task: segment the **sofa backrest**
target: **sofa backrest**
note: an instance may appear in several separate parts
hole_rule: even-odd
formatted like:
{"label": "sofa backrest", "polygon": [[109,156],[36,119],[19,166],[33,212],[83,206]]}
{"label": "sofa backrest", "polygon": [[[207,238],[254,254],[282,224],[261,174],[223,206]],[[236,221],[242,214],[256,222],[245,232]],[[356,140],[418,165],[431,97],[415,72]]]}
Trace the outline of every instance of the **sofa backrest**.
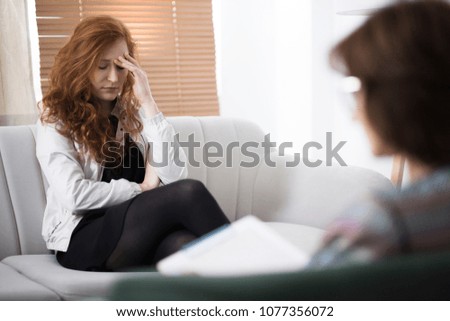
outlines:
{"label": "sofa backrest", "polygon": [[[199,163],[198,167],[194,162],[188,163],[189,177],[202,181],[216,198],[226,214],[231,220],[235,220],[239,213],[251,213],[251,201],[257,168],[240,168],[239,163],[244,157],[240,152],[239,147],[245,142],[262,142],[264,135],[260,128],[251,122],[221,117],[167,117],[180,135],[179,141],[186,145],[191,135],[191,140],[201,146],[192,148],[191,158]],[[42,219],[45,206],[45,193],[46,183],[35,155],[35,125],[21,126],[0,127],[0,260],[6,256],[18,254],[35,254],[47,252],[41,234]],[[215,153],[220,145],[224,151],[222,156],[209,157],[212,166],[205,166],[204,159],[208,153]],[[257,148],[254,152],[261,153],[263,149]],[[227,146],[234,147],[226,153]],[[189,152],[189,146],[184,146],[185,151]]]}
{"label": "sofa backrest", "polygon": [[[265,221],[287,222],[326,229],[337,216],[342,215],[356,202],[366,197],[375,191],[393,189],[391,181],[381,174],[369,169],[353,166],[342,166],[338,165],[332,166],[308,167],[302,162],[294,167],[286,166],[293,158],[289,156],[285,157],[278,155],[273,155],[272,160],[276,163],[276,167],[260,166],[254,184],[252,213],[258,213],[258,217]],[[269,183],[271,188],[266,188]]]}
{"label": "sofa backrest", "polygon": [[[264,140],[264,133],[257,125],[251,122],[239,119],[213,116],[208,117],[178,117],[168,118],[175,129],[180,135],[179,142],[189,142],[189,136],[192,135],[194,141],[201,145],[193,150],[193,155],[189,148],[183,147],[187,155],[199,163],[198,165],[188,162],[188,176],[203,182],[208,189],[214,196],[225,213],[232,222],[241,216],[251,213],[253,198],[254,184],[258,170],[258,166],[240,166],[241,162],[251,163],[252,157],[245,156],[246,152],[242,152],[243,145],[250,142],[258,143],[258,147],[248,148],[248,151],[262,157],[264,150],[261,144]],[[217,152],[218,149],[222,149],[223,153]]]}
{"label": "sofa backrest", "polygon": [[[277,155],[277,150],[272,149],[277,167],[268,166],[263,160],[268,151],[261,145],[264,141],[264,133],[258,126],[251,122],[243,120],[223,117],[167,117],[179,135],[179,140],[188,156],[188,167],[189,177],[202,181],[216,199],[231,221],[252,213],[265,221],[289,222],[324,228],[335,215],[349,203],[372,189],[392,187],[388,179],[374,171],[352,167],[336,168],[308,168],[304,166],[286,167],[286,159]],[[35,254],[47,252],[41,234],[42,219],[45,206],[45,196],[46,182],[42,175],[35,153],[35,125],[23,126],[0,127],[0,260],[7,256],[17,254]]]}
{"label": "sofa backrest", "polygon": [[0,127],[0,253],[0,258],[16,254],[45,253],[46,249],[41,234],[42,218],[45,206],[45,192],[40,169],[35,152],[35,131],[34,126],[11,126],[9,127]]}

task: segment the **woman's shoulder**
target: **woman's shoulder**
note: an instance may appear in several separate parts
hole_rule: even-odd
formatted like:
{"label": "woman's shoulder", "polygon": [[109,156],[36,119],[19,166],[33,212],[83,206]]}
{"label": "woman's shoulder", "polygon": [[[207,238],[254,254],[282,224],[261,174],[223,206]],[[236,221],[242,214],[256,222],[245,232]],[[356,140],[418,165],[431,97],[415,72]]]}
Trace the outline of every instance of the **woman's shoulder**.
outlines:
{"label": "woman's shoulder", "polygon": [[36,123],[36,145],[37,153],[44,153],[46,154],[52,152],[65,150],[70,151],[76,150],[74,141],[67,137],[60,132],[63,127],[63,123],[59,120],[53,121],[48,120],[42,117],[39,117]]}
{"label": "woman's shoulder", "polygon": [[63,125],[62,121],[58,120],[52,120],[41,116],[37,119],[36,123],[37,133],[38,136],[45,135],[50,135],[63,136],[60,131],[63,126]]}
{"label": "woman's shoulder", "polygon": [[42,128],[59,129],[63,125],[61,120],[55,119],[55,117],[50,114],[50,109],[45,107],[42,101],[37,102],[37,108],[39,113],[36,125],[38,128]]}

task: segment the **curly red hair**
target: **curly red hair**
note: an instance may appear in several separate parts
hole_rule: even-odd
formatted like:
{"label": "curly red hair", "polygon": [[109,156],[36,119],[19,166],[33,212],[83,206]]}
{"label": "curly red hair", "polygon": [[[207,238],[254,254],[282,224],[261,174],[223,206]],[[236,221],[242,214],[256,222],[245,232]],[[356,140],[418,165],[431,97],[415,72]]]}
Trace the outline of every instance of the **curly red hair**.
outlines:
{"label": "curly red hair", "polygon": [[[59,132],[64,136],[81,145],[86,152],[99,163],[103,163],[108,156],[111,144],[117,144],[114,140],[114,133],[111,133],[108,119],[99,112],[100,107],[92,95],[91,90],[90,77],[97,65],[105,49],[119,39],[124,39],[126,43],[131,56],[135,56],[136,46],[129,31],[121,21],[108,16],[97,16],[83,19],[75,29],[73,34],[69,40],[60,50],[56,56],[50,75],[50,87],[43,99],[43,111],[41,115],[41,121],[45,123],[55,123]],[[128,74],[120,95],[117,99],[121,107],[120,117],[128,120],[123,124],[124,131],[130,133],[132,137],[138,134],[143,128],[137,112],[139,103],[133,92],[134,79]]]}

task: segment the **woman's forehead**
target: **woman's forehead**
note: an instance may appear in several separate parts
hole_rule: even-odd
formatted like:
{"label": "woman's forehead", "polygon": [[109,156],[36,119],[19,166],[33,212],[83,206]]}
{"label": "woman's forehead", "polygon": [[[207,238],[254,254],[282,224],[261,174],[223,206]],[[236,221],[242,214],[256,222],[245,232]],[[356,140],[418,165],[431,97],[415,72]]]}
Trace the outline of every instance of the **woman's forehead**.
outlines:
{"label": "woman's forehead", "polygon": [[122,56],[129,52],[127,45],[124,39],[119,39],[113,43],[108,47],[105,50],[102,54],[100,60],[104,60],[109,61],[116,59],[120,56]]}

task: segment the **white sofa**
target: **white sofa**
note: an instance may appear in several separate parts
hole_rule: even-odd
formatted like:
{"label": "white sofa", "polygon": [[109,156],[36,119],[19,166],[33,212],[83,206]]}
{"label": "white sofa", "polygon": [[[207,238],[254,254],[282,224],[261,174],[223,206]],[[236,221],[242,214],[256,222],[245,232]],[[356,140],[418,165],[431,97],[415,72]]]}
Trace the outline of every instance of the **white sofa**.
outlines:
{"label": "white sofa", "polygon": [[[328,223],[351,202],[370,190],[392,188],[390,181],[383,176],[367,169],[348,167],[327,167],[309,168],[304,165],[289,168],[285,164],[289,157],[278,156],[276,148],[272,150],[271,158],[277,164],[274,168],[263,161],[250,168],[240,166],[241,161],[249,163],[252,159],[235,147],[221,157],[209,158],[211,162],[219,160],[223,165],[216,167],[207,166],[202,162],[206,151],[202,148],[206,142],[219,142],[223,147],[252,142],[258,143],[260,147],[247,149],[264,158],[264,150],[261,145],[265,135],[258,126],[248,121],[218,117],[173,117],[168,119],[180,134],[180,141],[187,142],[191,133],[202,147],[196,147],[190,157],[199,162],[199,166],[189,165],[189,177],[202,181],[217,199],[221,207],[232,221],[251,213],[266,221],[296,245],[309,252],[314,250]],[[31,126],[0,127],[0,300],[75,300],[106,296],[112,284],[130,273],[113,273],[85,272],[66,269],[58,265],[53,254],[47,251],[41,236],[41,224],[45,203],[46,183],[42,176],[35,154],[35,127]],[[210,146],[209,152],[213,153],[216,149]]]}

